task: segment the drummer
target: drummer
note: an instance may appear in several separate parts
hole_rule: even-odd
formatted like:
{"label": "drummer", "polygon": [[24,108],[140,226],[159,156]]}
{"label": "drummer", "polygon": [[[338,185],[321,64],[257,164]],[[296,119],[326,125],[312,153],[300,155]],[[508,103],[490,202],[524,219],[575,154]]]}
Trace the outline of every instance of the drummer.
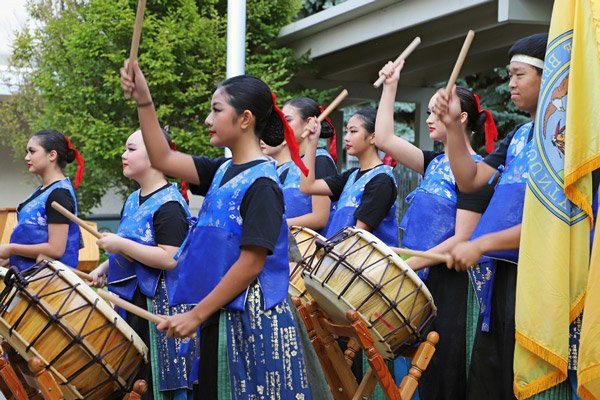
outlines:
{"label": "drummer", "polygon": [[[473,356],[469,370],[467,398],[480,399],[495,394],[494,398],[513,399],[513,366],[515,339],[515,296],[521,222],[527,177],[528,150],[532,142],[538,100],[548,35],[543,33],[521,38],[509,51],[509,87],[514,105],[531,116],[531,121],[517,126],[506,137],[495,151],[478,162],[467,156],[463,142],[458,139],[460,130],[458,104],[455,94],[440,91],[433,109],[448,131],[448,147],[451,152],[450,163],[458,185],[466,191],[474,191],[486,185],[500,175],[493,198],[469,240],[458,244],[451,252],[456,268],[469,269],[483,254],[497,259],[496,268],[487,281],[491,291],[491,312],[489,332],[482,332],[480,328],[483,322],[480,318],[473,348]],[[553,392],[562,390],[561,384],[548,390],[544,398],[557,398]]]}
{"label": "drummer", "polygon": [[82,179],[84,160],[63,134],[55,130],[42,130],[35,133],[29,140],[25,158],[30,172],[40,177],[43,183],[17,208],[18,222],[12,233],[9,244],[0,245],[0,265],[5,266],[9,264],[21,270],[25,270],[35,264],[35,259],[40,255],[48,256],[72,267],[77,267],[80,247],[80,231],[78,226],[51,207],[52,202],[56,202],[74,214],[77,214],[77,202],[73,187],[63,171],[67,164],[77,160],[78,164],[75,183],[76,189]]}
{"label": "drummer", "polygon": [[331,200],[339,202],[326,234],[329,238],[344,227],[354,226],[371,232],[386,244],[392,246],[398,246],[398,232],[396,220],[396,206],[397,188],[391,167],[383,164],[375,144],[375,122],[377,111],[372,108],[365,108],[354,113],[347,123],[345,141],[348,154],[358,157],[360,167],[352,168],[343,173],[319,179],[315,178],[315,159],[321,126],[313,122],[309,126],[311,133],[307,139],[307,146],[304,161],[309,170],[308,176],[302,176],[300,182],[300,191],[305,194],[330,196]]}
{"label": "drummer", "polygon": [[[261,141],[261,147],[264,154],[272,157],[278,162],[277,170],[282,187],[288,226],[301,226],[309,228],[320,234],[324,234],[335,209],[335,203],[327,196],[312,196],[301,193],[299,189],[301,171],[292,161],[288,143],[284,140],[282,144],[271,147]],[[282,109],[286,119],[292,128],[299,147],[299,153],[303,158],[307,147],[307,141],[302,138],[302,134],[310,120],[313,116],[322,113],[322,108],[313,100],[306,97],[297,97],[285,103]],[[335,155],[335,130],[328,117],[321,124],[321,138],[331,138],[330,153],[323,149],[317,149],[315,172],[316,180],[336,174]]]}
{"label": "drummer", "polygon": [[[489,185],[474,193],[463,193],[458,190],[447,156],[444,152],[422,150],[394,134],[394,123],[393,114],[398,82],[403,63],[395,68],[390,61],[379,73],[386,77],[377,116],[375,141],[378,147],[403,165],[424,176],[423,180],[416,190],[407,197],[411,204],[400,224],[405,231],[402,246],[412,249],[440,253],[449,252],[455,244],[469,238],[492,196],[494,190]],[[436,261],[423,258],[413,257],[405,261],[414,270],[419,270],[419,275],[426,283],[438,308],[437,317],[431,328],[440,334],[440,340],[430,364],[420,380],[419,391],[420,399],[461,399],[465,397],[466,385],[466,343],[467,299],[469,291],[469,277],[466,272],[449,269],[444,264],[436,265]],[[492,117],[480,109],[478,100],[469,89],[457,86],[456,91],[460,104],[461,137],[474,161],[479,161],[483,158],[476,154],[470,144],[471,134],[479,132],[488,119],[493,127]],[[446,145],[447,129],[430,111],[436,99],[437,94],[430,99],[427,122],[431,138]],[[490,144],[493,150],[493,140]]]}
{"label": "drummer", "polygon": [[[136,181],[141,187],[128,197],[121,212],[121,220],[117,234],[105,233],[96,243],[109,253],[109,260],[97,267],[91,274],[93,286],[102,287],[107,283],[110,291],[155,314],[172,315],[188,311],[193,306],[181,305],[170,308],[165,280],[177,277],[175,254],[187,235],[189,211],[186,201],[175,184],[167,182],[162,172],[152,168],[141,133],[139,129],[128,137],[122,157],[123,175]],[[133,314],[123,311],[126,321],[140,336],[150,350],[150,362],[140,373],[138,378],[143,378],[149,386],[144,399],[159,399],[165,396],[187,396],[189,375],[193,361],[193,346],[186,344],[181,352],[186,354],[180,357],[181,339],[167,339],[165,333],[157,330],[153,323],[151,330],[147,321]],[[173,143],[167,133],[163,131],[164,140],[172,147]],[[134,261],[129,261],[121,255],[128,255]]]}

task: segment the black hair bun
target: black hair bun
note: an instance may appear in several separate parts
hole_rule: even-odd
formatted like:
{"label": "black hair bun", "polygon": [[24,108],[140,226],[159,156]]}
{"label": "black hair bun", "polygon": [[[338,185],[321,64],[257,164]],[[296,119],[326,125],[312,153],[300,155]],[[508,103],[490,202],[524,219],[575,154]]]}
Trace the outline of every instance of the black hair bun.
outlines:
{"label": "black hair bun", "polygon": [[324,139],[330,138],[333,136],[334,132],[334,128],[331,123],[329,123],[326,119],[322,121],[321,125],[321,129],[320,138],[326,138]]}
{"label": "black hair bun", "polygon": [[471,128],[473,132],[478,132],[484,125],[487,119],[487,115],[484,111],[480,111],[476,118]]}
{"label": "black hair bun", "polygon": [[283,122],[280,117],[276,112],[272,112],[269,118],[269,120],[264,126],[260,135],[260,139],[264,141],[267,145],[272,146],[278,146],[283,142],[284,138],[284,127]]}
{"label": "black hair bun", "polygon": [[67,149],[66,156],[65,154],[65,159],[66,163],[71,163],[75,160],[76,154],[74,150],[72,149]]}

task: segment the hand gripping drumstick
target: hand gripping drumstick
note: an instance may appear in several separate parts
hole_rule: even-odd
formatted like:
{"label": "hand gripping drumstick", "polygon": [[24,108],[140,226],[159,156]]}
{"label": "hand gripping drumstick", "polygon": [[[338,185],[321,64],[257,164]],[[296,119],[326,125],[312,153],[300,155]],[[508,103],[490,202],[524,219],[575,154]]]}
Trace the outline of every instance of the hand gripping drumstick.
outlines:
{"label": "hand gripping drumstick", "polygon": [[[141,34],[142,24],[145,10],[146,0],[139,0],[137,9],[134,29],[130,51],[128,70],[128,76],[133,79],[133,64],[137,57],[137,56]],[[126,91],[125,96],[126,100],[131,98],[131,93]]]}
{"label": "hand gripping drumstick", "polygon": [[[52,207],[64,216],[84,229],[90,233],[98,239],[102,238],[102,236],[99,232],[79,218],[66,209],[55,201],[54,200],[51,204]],[[124,258],[131,262],[133,261],[129,256],[121,254]]]}
{"label": "hand gripping drumstick", "polygon": [[[321,123],[345,98],[348,94],[348,92],[345,88],[317,118],[319,124],[320,123]],[[302,133],[301,138],[304,139],[311,133],[308,129]]]}
{"label": "hand gripping drumstick", "polygon": [[[407,47],[396,59],[393,64],[394,70],[401,62],[401,61],[406,59],[414,50],[421,42],[420,37],[416,37]],[[378,80],[373,84],[374,88],[379,88],[386,78],[384,74],[378,78]]]}
{"label": "hand gripping drumstick", "polygon": [[403,248],[393,247],[388,247],[393,251],[398,254],[404,255],[411,256],[426,258],[438,261],[443,263],[450,262],[452,259],[450,255],[445,254],[433,253],[425,251],[420,251]]}
{"label": "hand gripping drumstick", "polygon": [[[116,296],[109,292],[99,288],[96,292],[100,297],[137,316],[145,319],[154,323],[158,325],[159,324],[164,321],[164,317],[150,312],[142,308],[135,305],[130,302]],[[196,334],[194,333],[188,337],[195,340]]]}
{"label": "hand gripping drumstick", "polygon": [[456,80],[461,69],[475,34],[473,30],[469,30],[462,47],[457,60],[446,87],[446,92],[449,97],[450,92],[455,83]]}

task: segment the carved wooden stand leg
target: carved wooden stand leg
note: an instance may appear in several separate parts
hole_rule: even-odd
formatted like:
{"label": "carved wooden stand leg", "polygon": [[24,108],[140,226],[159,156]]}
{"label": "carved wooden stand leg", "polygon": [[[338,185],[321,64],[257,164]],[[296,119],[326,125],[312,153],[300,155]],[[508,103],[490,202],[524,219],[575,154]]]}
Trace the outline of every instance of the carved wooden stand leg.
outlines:
{"label": "carved wooden stand leg", "polygon": [[148,387],[148,386],[145,380],[141,379],[138,379],[134,384],[133,389],[130,393],[126,394],[123,400],[140,400],[143,394],[147,391]]}
{"label": "carved wooden stand leg", "polygon": [[20,382],[26,393],[26,398],[32,400],[45,400],[41,392],[35,385],[35,380],[32,375],[26,362],[10,345],[7,341],[2,341],[2,348],[7,355],[7,359],[19,382]]}
{"label": "carved wooden stand leg", "polygon": [[27,396],[26,392],[21,383],[16,376],[15,372],[4,357],[5,356],[0,355],[0,375],[2,379],[0,381],[0,390],[6,399],[27,400]]}
{"label": "carved wooden stand leg", "polygon": [[46,369],[44,363],[37,357],[32,357],[28,363],[29,369],[33,372],[38,385],[43,395],[46,400],[63,400],[64,397],[62,392],[51,373]]}
{"label": "carved wooden stand leg", "polygon": [[[418,380],[430,361],[435,349],[435,344],[439,341],[439,336],[436,332],[432,332],[427,336],[427,341],[422,343],[414,354],[411,368],[408,375],[404,379],[398,388],[383,358],[374,347],[374,341],[365,323],[354,310],[348,311],[347,316],[349,324],[336,324],[327,319],[314,300],[309,301],[304,308],[299,299],[293,300],[302,317],[318,356],[335,399],[340,400],[344,399],[359,400],[364,396],[369,397],[378,382],[388,400],[407,400],[411,398],[418,385]],[[359,385],[355,379],[350,368],[356,353],[360,347],[364,350],[370,366]],[[334,339],[333,335],[350,338],[348,349],[343,353]],[[309,318],[306,307],[310,313]]]}

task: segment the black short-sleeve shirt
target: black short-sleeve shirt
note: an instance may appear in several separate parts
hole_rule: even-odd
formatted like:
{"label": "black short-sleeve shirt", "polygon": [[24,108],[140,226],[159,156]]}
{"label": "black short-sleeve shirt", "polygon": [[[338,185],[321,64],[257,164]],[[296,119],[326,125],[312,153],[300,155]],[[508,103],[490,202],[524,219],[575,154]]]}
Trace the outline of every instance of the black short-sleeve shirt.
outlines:
{"label": "black short-sleeve shirt", "polygon": [[[259,246],[267,249],[269,256],[274,251],[281,230],[284,210],[283,194],[277,182],[265,177],[257,179],[246,192],[240,206],[240,214],[243,220],[240,247],[251,245]],[[199,185],[190,185],[191,192],[198,195],[206,196],[217,170],[228,159],[224,157],[212,158],[201,156],[193,156],[200,183]],[[244,164],[231,164],[225,174],[221,183],[223,185],[241,172],[262,162],[267,162],[267,159],[258,159]]]}
{"label": "black short-sleeve shirt", "polygon": [[[460,191],[457,185],[455,185],[455,190],[457,194],[457,208],[475,212],[482,214],[487,207],[495,190],[491,185],[487,185],[483,188],[477,191],[469,193],[464,193]],[[424,172],[431,162],[438,156],[444,152],[442,152],[423,150],[424,162]]]}
{"label": "black short-sleeve shirt", "polygon": [[[397,188],[392,178],[386,174],[381,173],[372,178],[366,185],[361,199],[361,203],[353,214],[355,218],[365,223],[373,229],[377,228],[395,202],[397,195]],[[343,173],[330,176],[324,178],[332,193],[330,197],[332,201],[337,201],[341,195],[345,185],[352,173],[359,168],[352,168]],[[356,181],[360,178],[371,169],[357,172]]]}
{"label": "black short-sleeve shirt", "polygon": [[[45,208],[47,219],[47,223],[56,223],[67,224],[71,221],[61,214],[51,206],[52,202],[55,201],[66,209],[72,213],[75,213],[75,200],[67,188],[57,188],[52,191],[48,197]],[[43,189],[39,188],[31,196],[17,207],[19,212],[23,207],[34,199],[38,197],[52,186],[55,182]]]}

